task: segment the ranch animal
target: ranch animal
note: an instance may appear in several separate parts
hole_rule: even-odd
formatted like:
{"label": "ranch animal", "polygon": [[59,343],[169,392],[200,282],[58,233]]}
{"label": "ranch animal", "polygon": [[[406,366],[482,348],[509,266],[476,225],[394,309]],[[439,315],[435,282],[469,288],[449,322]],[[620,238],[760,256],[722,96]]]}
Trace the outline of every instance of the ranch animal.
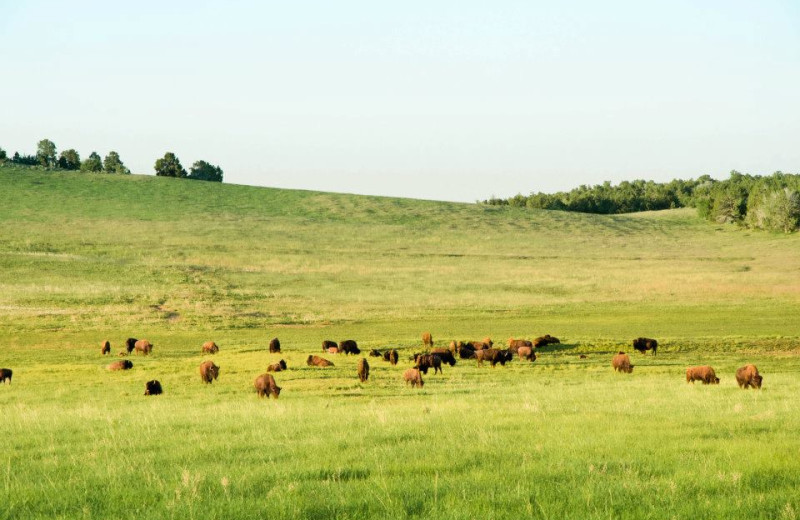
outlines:
{"label": "ranch animal", "polygon": [[338,354],[340,351],[338,347],[331,347],[326,351],[330,354]]}
{"label": "ranch animal", "polygon": [[506,362],[513,360],[513,355],[507,350],[503,350],[491,348],[478,351],[475,352],[478,366],[482,365],[484,360],[489,361],[493,368],[498,362],[504,366]]}
{"label": "ranch animal", "polygon": [[345,340],[339,343],[339,351],[348,354],[354,354],[356,355],[361,353],[361,352],[357,345],[356,341],[352,340]]}
{"label": "ranch animal", "polygon": [[536,338],[533,342],[534,348],[539,348],[551,344],[558,344],[561,342],[558,338],[551,336],[549,334]]}
{"label": "ranch animal", "polygon": [[136,342],[139,341],[135,338],[128,338],[125,343],[127,352],[129,354],[134,350]]}
{"label": "ranch animal", "polygon": [[369,355],[372,357],[382,357],[383,355],[380,351],[376,349],[372,349]]}
{"label": "ranch animal", "polygon": [[620,351],[612,358],[612,368],[616,371],[627,373],[632,373],[634,367],[631,363],[629,356],[625,352]]}
{"label": "ranch animal", "polygon": [[688,367],[686,371],[686,379],[687,383],[691,382],[700,381],[704,384],[719,384],[720,379],[716,375],[714,369],[710,366],[695,366],[693,367]]}
{"label": "ranch animal", "polygon": [[158,380],[151,380],[146,383],[146,389],[144,394],[145,396],[154,395],[161,395],[163,392],[162,386]]}
{"label": "ranch animal", "polygon": [[487,337],[483,339],[483,343],[489,346],[488,347],[488,348],[492,348],[493,346],[493,342],[491,338],[489,337]]}
{"label": "ranch animal", "polygon": [[107,340],[102,343],[101,350],[101,354],[103,355],[110,354],[111,350],[111,346],[110,342]]}
{"label": "ranch animal", "polygon": [[740,388],[745,389],[749,388],[760,389],[762,384],[763,378],[759,373],[757,368],[754,364],[749,364],[737,369],[735,377]]}
{"label": "ranch animal", "polygon": [[430,353],[439,357],[443,363],[446,363],[453,367],[456,363],[455,355],[447,349],[438,348],[436,349],[432,349]]}
{"label": "ranch animal", "polygon": [[465,344],[464,347],[459,350],[459,357],[462,359],[472,359],[476,357],[476,350],[475,350],[471,348],[466,348]]}
{"label": "ranch animal", "polygon": [[441,367],[441,360],[438,356],[430,354],[424,354],[418,356],[416,360],[416,364],[415,368],[417,368],[425,374],[427,374],[429,368],[434,368],[434,374],[442,372]]}
{"label": "ranch animal", "polygon": [[121,361],[116,361],[110,364],[106,368],[110,371],[124,370],[128,370],[133,367],[133,363],[129,360],[119,360]]}
{"label": "ranch animal", "polygon": [[472,341],[468,342],[461,347],[463,348],[470,348],[476,351],[491,348],[490,344],[484,340],[485,341]]}
{"label": "ranch animal", "polygon": [[[518,348],[517,353],[520,360],[526,359],[532,362],[536,361],[536,355],[533,346],[522,346]],[[511,349],[508,350],[511,352]]]}
{"label": "ranch animal", "polygon": [[394,348],[389,350],[383,353],[383,360],[388,361],[393,365],[397,365],[399,358],[399,353]]}
{"label": "ranch animal", "polygon": [[5,368],[0,368],[0,383],[5,383],[7,380],[9,385],[11,384],[12,380],[13,371],[11,369]]}
{"label": "ranch animal", "polygon": [[211,361],[207,360],[200,364],[199,369],[200,376],[202,381],[208,384],[210,384],[218,378],[220,367],[216,365]]}
{"label": "ranch animal", "polygon": [[202,348],[202,352],[205,353],[214,354],[218,352],[219,348],[214,341],[208,341],[203,344]]}
{"label": "ranch animal", "polygon": [[329,340],[324,340],[322,343],[322,352],[329,352],[331,348],[336,348],[338,351],[338,345],[336,342]]}
{"label": "ranch animal", "polygon": [[433,340],[432,336],[430,332],[423,332],[422,336],[423,345],[426,347],[432,347],[433,345]]}
{"label": "ranch animal", "polygon": [[658,344],[657,340],[649,338],[640,337],[633,340],[633,348],[643,354],[648,350],[652,350],[654,355],[656,355]]}
{"label": "ranch animal", "polygon": [[134,346],[136,354],[142,353],[144,355],[149,355],[153,348],[153,346],[148,340],[144,339],[136,341]]}
{"label": "ranch animal", "polygon": [[269,365],[267,368],[267,372],[278,372],[286,370],[287,368],[286,362],[282,359],[280,361]]}
{"label": "ranch animal", "polygon": [[410,383],[413,388],[419,386],[420,388],[424,386],[424,381],[423,381],[419,370],[415,368],[409,368],[404,372],[403,377],[407,385]]}
{"label": "ranch animal", "polygon": [[271,374],[266,373],[257,377],[254,381],[254,387],[259,397],[274,396],[277,400],[281,391],[281,387],[278,387],[275,380]]}
{"label": "ranch animal", "polygon": [[450,342],[448,349],[454,354],[458,353],[460,351],[462,344],[462,342],[454,340]]}
{"label": "ranch animal", "polygon": [[324,367],[331,367],[335,365],[333,363],[325,359],[315,355],[309,355],[307,359],[307,365],[311,366]]}
{"label": "ranch animal", "polygon": [[520,339],[509,338],[507,342],[508,346],[508,350],[516,354],[519,348],[524,347],[528,347],[533,348],[533,344],[531,341]]}
{"label": "ranch animal", "polygon": [[269,344],[269,352],[272,353],[280,353],[281,351],[281,347],[279,339],[276,337],[271,340]]}
{"label": "ranch animal", "polygon": [[366,358],[361,358],[359,361],[357,371],[359,379],[362,383],[367,381],[369,376],[369,372],[370,368]]}

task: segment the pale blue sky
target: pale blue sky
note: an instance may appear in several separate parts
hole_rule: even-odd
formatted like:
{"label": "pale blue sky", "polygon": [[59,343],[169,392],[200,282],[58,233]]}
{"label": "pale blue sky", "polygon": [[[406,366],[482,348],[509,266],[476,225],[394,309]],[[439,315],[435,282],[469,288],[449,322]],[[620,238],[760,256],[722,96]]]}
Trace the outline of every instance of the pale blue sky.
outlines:
{"label": "pale blue sky", "polygon": [[163,2],[23,1],[0,0],[0,148],[34,154],[37,139],[48,137],[61,149],[77,148],[82,157],[115,149],[135,173],[152,173],[155,159],[173,150],[187,167],[199,158],[221,165],[231,183],[468,201],[498,195],[567,189],[583,184],[639,178],[662,180],[706,174],[723,178],[731,168],[753,173],[800,172],[800,3],[794,1],[585,1],[563,2],[507,1],[374,1]]}

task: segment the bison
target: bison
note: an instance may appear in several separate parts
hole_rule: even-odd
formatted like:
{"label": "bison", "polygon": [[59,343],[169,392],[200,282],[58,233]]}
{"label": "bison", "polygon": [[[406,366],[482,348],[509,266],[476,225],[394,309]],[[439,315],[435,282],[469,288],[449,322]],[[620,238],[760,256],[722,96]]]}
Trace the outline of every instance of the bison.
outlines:
{"label": "bison", "polygon": [[128,338],[125,343],[127,352],[129,354],[134,350],[136,342],[139,341],[135,338]]}
{"label": "bison", "polygon": [[629,356],[625,352],[620,351],[612,358],[612,368],[616,371],[627,373],[632,373],[634,367],[631,363]]}
{"label": "bison", "polygon": [[128,370],[133,367],[133,363],[129,360],[119,360],[121,361],[116,361],[110,364],[105,368],[110,371],[124,370]]}
{"label": "bison", "polygon": [[107,340],[102,343],[101,348],[101,355],[105,355],[110,354],[111,350],[111,346],[110,341]]}
{"label": "bison", "polygon": [[327,367],[331,367],[335,365],[333,363],[325,359],[315,355],[309,355],[306,362],[308,366]]}
{"label": "bison", "polygon": [[437,349],[432,349],[430,353],[439,357],[443,363],[446,363],[453,367],[456,363],[456,359],[452,352],[447,349],[439,348]]}
{"label": "bison", "polygon": [[415,368],[417,368],[426,375],[429,368],[434,368],[434,374],[442,372],[441,367],[441,358],[435,355],[429,354],[419,355],[416,359],[416,363]]}
{"label": "bison", "polygon": [[153,349],[153,345],[148,340],[144,339],[143,340],[139,340],[135,342],[134,346],[136,354],[142,353],[144,355],[149,355]]}
{"label": "bison", "polygon": [[459,357],[462,359],[472,359],[476,357],[476,350],[475,350],[471,348],[461,348],[459,351]]}
{"label": "bison", "polygon": [[550,344],[559,344],[560,340],[557,338],[547,334],[536,338],[533,342],[533,346],[536,348],[544,347]]}
{"label": "bison", "polygon": [[282,358],[281,360],[275,363],[271,364],[267,367],[267,372],[278,372],[283,371],[287,369],[287,365],[285,361]]}
{"label": "bison", "polygon": [[409,368],[404,372],[403,377],[407,385],[410,383],[413,388],[419,386],[420,388],[424,386],[424,381],[423,381],[419,370],[415,368]]}
{"label": "bison", "polygon": [[203,344],[202,348],[202,352],[205,353],[214,354],[218,352],[219,348],[214,341],[208,341]]}
{"label": "bison", "polygon": [[426,347],[432,347],[433,345],[433,340],[432,336],[430,332],[423,332],[422,336],[423,345]]}
{"label": "bison", "polygon": [[[536,360],[536,355],[533,346],[522,346],[518,348],[517,353],[520,360],[526,359],[532,362]],[[508,350],[511,352],[511,349]]]}
{"label": "bison", "polygon": [[481,350],[475,352],[478,366],[482,365],[484,360],[489,361],[492,367],[495,367],[498,362],[504,366],[505,364],[513,359],[513,355],[507,350],[503,350],[491,348],[489,349]]}
{"label": "bison", "polygon": [[399,355],[398,351],[394,349],[390,349],[383,353],[383,360],[388,361],[393,365],[397,365],[399,359]]}
{"label": "bison", "polygon": [[254,387],[259,397],[274,396],[276,400],[279,397],[281,390],[277,385],[274,378],[271,374],[266,373],[257,377],[254,381]]}
{"label": "bison", "polygon": [[269,344],[269,352],[272,353],[280,353],[281,351],[281,347],[279,339],[276,337],[271,340]]}
{"label": "bison", "polygon": [[369,372],[370,368],[366,358],[361,358],[359,361],[357,371],[359,379],[362,383],[367,381],[369,376]]}
{"label": "bison", "polygon": [[324,340],[322,343],[322,352],[329,352],[331,348],[335,348],[338,349],[338,345],[336,342],[329,340]]}
{"label": "bison", "polygon": [[361,353],[361,352],[357,345],[356,341],[352,340],[345,340],[339,343],[339,351],[348,354],[352,354],[357,355]]}
{"label": "bison", "polygon": [[199,371],[201,379],[204,383],[211,384],[214,380],[218,379],[220,367],[216,365],[211,361],[207,360],[200,364]]}
{"label": "bison", "polygon": [[719,384],[720,379],[716,375],[714,369],[710,366],[695,366],[693,367],[688,367],[686,371],[686,379],[687,383],[691,382],[700,381],[704,384]]}
{"label": "bison", "polygon": [[327,353],[332,354],[338,354],[340,351],[338,347],[330,347],[329,349],[328,347]]}
{"label": "bison", "polygon": [[760,389],[762,384],[763,377],[760,375],[756,366],[752,364],[748,364],[738,369],[735,376],[738,384],[740,388],[745,389],[749,388]]}
{"label": "bison", "polygon": [[526,347],[533,348],[533,344],[531,341],[520,339],[509,338],[507,342],[508,346],[508,350],[514,353],[518,353],[518,349],[522,347]]}
{"label": "bison", "polygon": [[11,369],[5,368],[0,368],[0,383],[5,383],[7,380],[9,385],[11,384],[12,380],[13,371]]}
{"label": "bison", "polygon": [[488,349],[491,348],[491,344],[485,341],[474,341],[466,342],[461,348],[470,348],[475,351]]}
{"label": "bison", "polygon": [[146,387],[144,395],[146,396],[155,395],[161,395],[163,392],[162,386],[158,380],[151,380],[146,383]]}
{"label": "bison", "polygon": [[383,355],[380,351],[376,349],[372,349],[370,352],[369,356],[374,357],[382,357]]}
{"label": "bison", "polygon": [[633,348],[643,354],[648,350],[652,350],[654,355],[656,355],[658,344],[657,340],[649,338],[640,337],[633,340]]}

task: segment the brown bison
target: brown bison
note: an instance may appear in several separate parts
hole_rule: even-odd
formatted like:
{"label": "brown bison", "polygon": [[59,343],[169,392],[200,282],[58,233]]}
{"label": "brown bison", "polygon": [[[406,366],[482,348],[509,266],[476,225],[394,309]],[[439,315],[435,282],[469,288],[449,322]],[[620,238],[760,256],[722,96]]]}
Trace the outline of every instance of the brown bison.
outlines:
{"label": "brown bison", "polygon": [[390,349],[383,353],[383,360],[388,361],[393,365],[397,365],[399,359],[399,355],[398,351],[394,349]]}
{"label": "brown bison", "polygon": [[128,356],[128,352],[125,350],[123,350],[118,353],[119,358],[120,357],[123,357]]}
{"label": "brown bison", "polygon": [[423,332],[422,336],[423,345],[426,347],[432,347],[433,345],[433,340],[432,336],[430,332]]}
{"label": "brown bison", "polygon": [[127,352],[129,354],[134,350],[136,342],[139,341],[135,338],[128,338],[125,343]]}
{"label": "brown bison", "polygon": [[280,361],[269,365],[267,368],[267,372],[278,372],[282,371],[287,370],[287,366],[286,362],[282,359]]}
{"label": "brown bison", "polygon": [[201,379],[204,383],[211,384],[214,380],[218,379],[220,367],[216,365],[211,361],[207,360],[200,364],[199,371]]}
{"label": "brown bison", "polygon": [[146,387],[144,395],[146,396],[155,395],[161,395],[163,392],[162,386],[158,380],[151,380],[146,383]]}
{"label": "brown bison", "polygon": [[329,349],[328,347],[327,353],[332,354],[338,354],[340,351],[338,347],[330,347]]}
{"label": "brown bison", "polygon": [[654,355],[656,355],[658,344],[657,340],[643,337],[640,337],[633,340],[633,348],[643,354],[648,350],[652,350]]}
{"label": "brown bison", "polygon": [[370,352],[369,356],[374,357],[382,357],[383,355],[380,351],[376,349],[372,349]]}
{"label": "brown bison", "polygon": [[281,388],[277,386],[275,380],[271,374],[266,373],[257,377],[254,381],[254,387],[257,392],[259,397],[274,396],[277,400],[281,391]]}
{"label": "brown bison", "polygon": [[505,364],[513,359],[513,355],[507,350],[503,350],[491,348],[489,349],[481,350],[475,352],[478,366],[482,365],[484,361],[489,361],[493,368],[498,362],[504,366]]}
{"label": "brown bison", "polygon": [[329,352],[331,348],[336,348],[338,352],[338,345],[336,342],[329,340],[324,340],[322,343],[322,352]]}
{"label": "brown bison", "polygon": [[693,383],[696,381],[700,381],[704,384],[719,384],[720,379],[716,375],[714,369],[710,366],[695,366],[693,367],[688,367],[686,371],[686,381]]}
{"label": "brown bison", "polygon": [[559,344],[561,340],[548,334],[545,335],[537,338],[533,342],[533,347],[538,348],[543,347],[550,344]]}
{"label": "brown bison", "polygon": [[631,363],[629,356],[625,352],[620,351],[612,358],[612,368],[616,371],[627,373],[632,373],[634,367]]}
{"label": "brown bison", "polygon": [[403,377],[407,385],[410,383],[412,388],[419,386],[420,388],[424,386],[424,381],[423,381],[419,370],[415,368],[409,368],[404,372]]}
{"label": "brown bison", "polygon": [[454,354],[458,353],[463,345],[462,342],[454,340],[449,343],[448,350],[449,350]]}
{"label": "brown bison", "polygon": [[763,377],[760,375],[756,366],[752,364],[748,364],[738,369],[735,376],[738,384],[742,389],[752,388],[757,389],[761,389]]}
{"label": "brown bison", "polygon": [[366,358],[361,358],[359,361],[357,371],[359,379],[362,383],[367,381],[369,376],[369,372],[370,368]]}
{"label": "brown bison", "polygon": [[526,347],[533,348],[533,344],[531,341],[520,339],[509,338],[507,342],[508,346],[508,350],[514,353],[518,353],[518,349],[522,347]]}
{"label": "brown bison", "polygon": [[339,351],[348,354],[352,354],[357,355],[361,353],[361,352],[357,345],[356,341],[352,340],[345,340],[339,343]]}
{"label": "brown bison", "polygon": [[465,343],[461,348],[468,348],[476,351],[483,350],[491,348],[491,344],[485,341],[471,341]]}
{"label": "brown bison", "polygon": [[438,348],[430,350],[430,354],[434,355],[440,358],[443,363],[446,363],[453,367],[456,363],[456,359],[452,352],[447,349]]}
{"label": "brown bison", "polygon": [[13,371],[11,369],[5,368],[0,368],[0,383],[5,383],[7,380],[9,385],[11,384],[12,380]]}
{"label": "brown bison", "polygon": [[271,340],[269,344],[269,352],[272,353],[280,353],[281,351],[281,347],[279,339],[276,337]]}
{"label": "brown bison", "polygon": [[[533,346],[522,346],[518,348],[517,353],[520,360],[526,359],[532,362],[536,360],[536,355]],[[508,350],[511,352],[511,349]]]}
{"label": "brown bison", "polygon": [[213,354],[217,353],[219,350],[219,348],[215,342],[212,341],[208,341],[203,344],[202,349],[202,353],[206,353]]}
{"label": "brown bison", "polygon": [[492,348],[493,346],[493,342],[491,338],[490,337],[486,337],[483,339],[483,343],[489,346],[488,347],[488,348]]}
{"label": "brown bison", "polygon": [[441,367],[441,359],[437,356],[430,354],[423,354],[416,357],[416,363],[415,367],[427,375],[428,369],[433,367],[434,371],[434,374],[442,372]]}
{"label": "brown bison", "polygon": [[308,366],[327,367],[331,367],[335,365],[333,363],[325,359],[315,355],[309,355],[306,362]]}
{"label": "brown bison", "polygon": [[133,363],[129,360],[120,360],[109,364],[106,368],[110,371],[125,370],[131,369],[133,367]]}
{"label": "brown bison", "polygon": [[110,354],[111,350],[111,346],[110,341],[107,340],[102,343],[101,348],[101,355],[105,355]]}
{"label": "brown bison", "polygon": [[144,355],[149,355],[154,347],[148,340],[144,339],[136,341],[134,346],[136,354],[142,353]]}

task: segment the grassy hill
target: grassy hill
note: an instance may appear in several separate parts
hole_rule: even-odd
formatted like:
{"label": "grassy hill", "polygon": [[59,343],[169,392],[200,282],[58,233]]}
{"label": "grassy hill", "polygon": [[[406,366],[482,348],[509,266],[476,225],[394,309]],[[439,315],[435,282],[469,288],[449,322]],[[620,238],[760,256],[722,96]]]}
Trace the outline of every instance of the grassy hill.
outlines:
{"label": "grassy hill", "polygon": [[[800,388],[800,236],[745,231],[706,223],[689,210],[606,216],[192,182],[155,177],[49,173],[0,167],[0,367],[14,368],[14,384],[1,386],[0,518],[604,518],[796,518],[800,512],[800,457],[798,392]],[[559,336],[564,343],[539,350],[537,361],[492,368],[465,361],[426,377],[422,391],[407,388],[400,377],[424,330],[431,330],[439,346],[455,339]],[[303,362],[325,340],[357,339],[362,349],[399,347],[402,362],[395,367],[371,357],[371,381],[361,384],[354,375],[358,357],[330,356],[334,369],[312,369]],[[128,336],[150,339],[156,346],[151,357],[132,357],[133,370],[107,373],[99,342],[109,338],[116,353]],[[260,401],[251,390],[253,379],[281,357],[290,369],[275,375],[283,391],[279,400]],[[219,343],[220,380],[209,386],[199,381],[200,345],[209,338]],[[756,363],[766,379],[762,391],[738,390],[732,372],[747,361]],[[691,364],[713,364],[723,382],[717,387],[686,385],[683,372]],[[656,357],[631,352],[630,339],[640,335],[657,337],[662,344]],[[636,367],[632,375],[615,374],[608,364],[618,349],[629,351]],[[163,397],[143,397],[144,381],[156,378],[165,386]],[[266,344],[277,335],[285,353],[268,354]]]}

